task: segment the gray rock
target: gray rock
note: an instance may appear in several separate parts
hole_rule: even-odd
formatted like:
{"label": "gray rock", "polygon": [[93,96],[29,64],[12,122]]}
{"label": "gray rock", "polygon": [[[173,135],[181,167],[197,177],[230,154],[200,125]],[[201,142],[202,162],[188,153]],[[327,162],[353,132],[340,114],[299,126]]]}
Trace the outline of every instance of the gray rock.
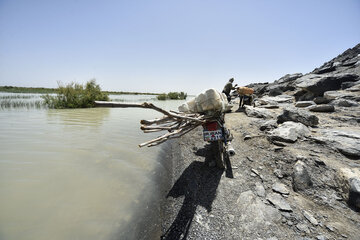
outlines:
{"label": "gray rock", "polygon": [[278,128],[273,130],[269,132],[269,136],[270,141],[277,141],[293,143],[294,142],[299,138],[300,138],[311,135],[309,130],[306,126],[301,123],[297,123],[289,121],[290,122],[285,122],[278,127]]}
{"label": "gray rock", "polygon": [[[359,99],[359,95],[360,95],[358,92],[352,92],[348,90],[350,90],[353,88],[349,88],[349,89],[337,91],[328,91],[324,93],[324,98],[328,99],[329,100],[333,100],[341,98],[344,99],[356,100]],[[355,85],[354,87],[356,87]]]}
{"label": "gray rock", "polygon": [[290,193],[286,186],[284,184],[277,182],[273,184],[272,189],[273,191],[284,195],[288,195]]}
{"label": "gray rock", "polygon": [[250,190],[241,193],[237,200],[236,206],[242,214],[236,217],[237,222],[242,228],[243,234],[253,234],[253,232],[256,232],[269,222],[277,222],[281,220],[281,214],[276,209],[271,206],[266,204]]}
{"label": "gray rock", "polygon": [[258,196],[261,197],[265,197],[266,194],[265,189],[263,185],[261,183],[257,182],[255,187],[255,191]]}
{"label": "gray rock", "polygon": [[309,213],[310,212],[304,211],[303,213],[306,219],[315,226],[319,225],[318,224],[318,221],[313,217],[314,216]]}
{"label": "gray rock", "polygon": [[356,178],[351,178],[349,182],[350,182],[349,195],[348,203],[349,205],[354,207],[359,210],[360,210],[360,180]]}
{"label": "gray rock", "polygon": [[312,100],[317,104],[327,104],[332,100],[327,99],[323,97],[317,97]]}
{"label": "gray rock", "polygon": [[341,73],[339,74],[326,74],[322,75],[316,74],[309,74],[302,76],[304,77],[298,78],[295,82],[296,86],[307,91],[320,95],[327,91],[329,91],[341,89],[341,84],[344,82],[353,81],[357,81],[359,76],[357,74]]}
{"label": "gray rock", "polygon": [[300,96],[298,96],[297,101],[310,101],[314,99],[317,95],[314,93],[307,91],[306,91]]}
{"label": "gray rock", "polygon": [[336,179],[336,183],[341,191],[339,192],[342,197],[342,199],[346,201],[349,205],[350,206],[356,209],[360,210],[360,177],[360,170],[351,168],[342,168],[337,171]]}
{"label": "gray rock", "polygon": [[289,204],[280,194],[276,193],[271,193],[267,195],[266,199],[275,206],[281,211],[291,212],[292,210],[291,206]]}
{"label": "gray rock", "polygon": [[294,74],[287,74],[279,79],[280,80],[274,81],[279,84],[291,82],[303,76],[303,74],[301,73],[296,73]]}
{"label": "gray rock", "polygon": [[335,230],[334,227],[328,224],[326,224],[325,227],[332,232],[336,231]]}
{"label": "gray rock", "polygon": [[245,112],[247,116],[252,117],[268,119],[273,118],[273,114],[268,110],[263,108],[252,107],[250,106],[245,106]]}
{"label": "gray rock", "polygon": [[360,158],[360,131],[354,129],[344,130],[323,129],[319,131],[320,136],[318,136],[312,137],[317,141],[326,144],[330,147],[336,149],[348,157],[357,159]]}
{"label": "gray rock", "polygon": [[282,86],[276,85],[274,86],[272,86],[268,88],[269,92],[269,96],[277,96],[283,94]]}
{"label": "gray rock", "polygon": [[293,96],[285,95],[277,95],[279,96],[272,97],[264,96],[262,99],[262,101],[266,102],[268,104],[273,104],[274,102],[277,103],[293,103],[294,99],[294,97]]}
{"label": "gray rock", "polygon": [[281,170],[279,169],[275,169],[274,171],[274,175],[278,177],[280,179],[284,177],[284,176]]}
{"label": "gray rock", "polygon": [[271,142],[275,145],[281,147],[285,147],[289,145],[285,143],[280,141],[274,140],[272,140],[269,138]]}
{"label": "gray rock", "polygon": [[261,131],[270,130],[276,128],[278,126],[276,120],[269,120],[267,121],[262,124],[261,123],[260,129]]}
{"label": "gray rock", "polygon": [[279,108],[279,105],[275,104],[271,104],[273,105],[267,105],[261,106],[262,108],[271,109],[275,109]]}
{"label": "gray rock", "polygon": [[278,122],[282,123],[288,121],[300,122],[301,123],[307,126],[314,126],[318,125],[319,121],[318,117],[305,110],[303,110],[295,108],[288,108],[284,109],[282,114],[277,117],[278,121]]}
{"label": "gray rock", "polygon": [[358,82],[343,82],[341,85],[341,89],[344,90],[354,86],[358,84],[360,84],[360,81],[356,81]]}
{"label": "gray rock", "polygon": [[325,236],[323,235],[320,235],[316,236],[316,239],[319,240],[327,240],[329,239]]}
{"label": "gray rock", "polygon": [[297,161],[294,167],[292,176],[293,182],[293,189],[296,191],[301,191],[306,189],[312,186],[312,182],[308,172],[307,169],[307,167],[305,163],[301,161]]}
{"label": "gray rock", "polygon": [[328,73],[336,70],[336,66],[339,66],[338,65],[337,63],[335,67],[334,65],[333,65],[321,67],[314,70],[313,73],[320,74]]}
{"label": "gray rock", "polygon": [[297,103],[296,101],[295,107],[301,108],[310,106],[315,105],[317,104],[313,101],[298,101]]}
{"label": "gray rock", "polygon": [[335,106],[344,107],[355,107],[360,105],[355,101],[344,99],[337,99],[332,101],[331,102],[330,104]]}
{"label": "gray rock", "polygon": [[302,232],[305,232],[309,234],[310,232],[309,228],[306,224],[302,223],[298,223],[296,226],[296,228]]}
{"label": "gray rock", "polygon": [[316,105],[308,107],[307,109],[313,112],[334,112],[335,110],[335,109],[334,105],[325,104],[323,105]]}
{"label": "gray rock", "polygon": [[353,86],[345,90],[349,91],[354,92],[359,92],[360,90],[360,84],[357,84]]}

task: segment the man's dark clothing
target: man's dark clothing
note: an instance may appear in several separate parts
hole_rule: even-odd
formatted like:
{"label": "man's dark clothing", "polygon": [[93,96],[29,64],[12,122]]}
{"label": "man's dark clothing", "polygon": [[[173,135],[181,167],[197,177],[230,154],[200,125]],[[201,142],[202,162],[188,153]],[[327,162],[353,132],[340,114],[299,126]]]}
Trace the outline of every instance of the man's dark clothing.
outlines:
{"label": "man's dark clothing", "polygon": [[234,90],[234,88],[231,81],[229,81],[225,86],[222,92],[227,96],[228,103],[229,101],[230,103],[231,98],[230,93],[233,88]]}

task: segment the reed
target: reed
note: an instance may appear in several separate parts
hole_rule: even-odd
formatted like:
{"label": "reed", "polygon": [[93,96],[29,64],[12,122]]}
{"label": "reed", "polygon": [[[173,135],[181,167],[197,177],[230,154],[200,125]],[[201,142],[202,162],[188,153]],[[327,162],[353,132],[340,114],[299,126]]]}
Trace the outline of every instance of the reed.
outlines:
{"label": "reed", "polygon": [[7,109],[25,108],[28,109],[41,109],[46,107],[46,106],[42,100],[30,101],[19,100],[9,99],[1,99],[0,102],[0,109],[4,110]]}
{"label": "reed", "polygon": [[0,100],[7,99],[27,99],[36,98],[39,96],[33,95],[27,95],[20,94],[16,95],[8,95],[0,96]]}

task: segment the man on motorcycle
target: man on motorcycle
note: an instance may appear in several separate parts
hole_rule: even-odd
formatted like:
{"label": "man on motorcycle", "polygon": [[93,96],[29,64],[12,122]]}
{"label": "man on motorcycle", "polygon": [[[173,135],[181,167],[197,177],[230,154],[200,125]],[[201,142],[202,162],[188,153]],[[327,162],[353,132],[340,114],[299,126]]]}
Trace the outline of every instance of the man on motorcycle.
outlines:
{"label": "man on motorcycle", "polygon": [[226,84],[222,92],[227,96],[227,99],[229,103],[231,99],[230,93],[232,89],[233,91],[237,85],[236,83],[235,86],[232,85],[234,81],[234,78],[231,78]]}

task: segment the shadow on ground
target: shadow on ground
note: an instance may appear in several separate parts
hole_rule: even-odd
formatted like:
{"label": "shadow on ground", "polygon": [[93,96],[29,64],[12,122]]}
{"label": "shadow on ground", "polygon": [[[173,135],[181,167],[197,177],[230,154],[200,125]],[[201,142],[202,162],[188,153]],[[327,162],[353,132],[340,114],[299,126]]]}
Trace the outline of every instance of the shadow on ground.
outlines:
{"label": "shadow on ground", "polygon": [[213,202],[216,196],[216,191],[220,181],[221,176],[225,170],[214,167],[209,167],[208,162],[212,160],[212,157],[208,150],[206,145],[204,149],[200,149],[195,153],[196,155],[205,156],[205,162],[194,161],[187,167],[168,193],[167,197],[178,198],[184,196],[184,201],[174,221],[170,227],[161,238],[168,240],[186,239],[197,208],[198,206],[202,206],[209,212],[211,211]]}

